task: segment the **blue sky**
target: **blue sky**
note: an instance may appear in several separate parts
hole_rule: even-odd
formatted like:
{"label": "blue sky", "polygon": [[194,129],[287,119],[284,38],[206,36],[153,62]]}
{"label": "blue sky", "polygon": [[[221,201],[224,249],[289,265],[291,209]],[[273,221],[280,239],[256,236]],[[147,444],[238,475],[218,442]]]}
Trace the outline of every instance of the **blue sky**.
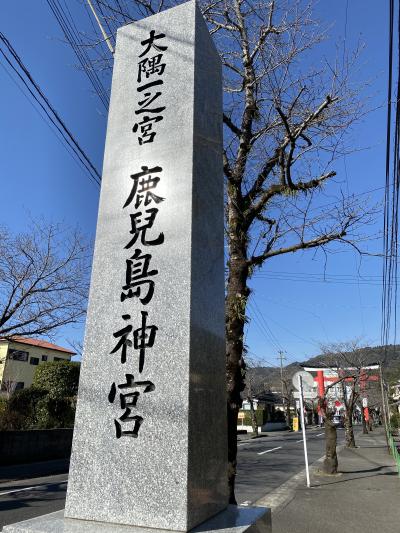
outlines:
{"label": "blue sky", "polygon": [[[289,361],[302,360],[319,352],[319,344],[361,337],[370,344],[380,344],[381,258],[365,258],[361,261],[351,249],[334,249],[336,253],[329,255],[327,265],[322,254],[312,252],[292,254],[271,260],[252,282],[254,292],[250,304],[250,322],[245,340],[251,353],[275,365],[278,350],[284,350]],[[62,222],[69,226],[78,226],[90,238],[94,238],[99,190],[71,158],[32,106],[15,85],[0,63],[0,158],[1,201],[0,222],[17,232],[28,229],[30,217]],[[371,0],[322,0],[317,4],[316,15],[328,27],[329,38],[310,59],[317,62],[335,53],[335,43],[342,44],[346,33],[346,50],[351,51],[360,40],[366,44],[355,79],[369,81],[370,108],[376,108],[350,133],[355,146],[369,148],[354,153],[335,165],[338,175],[339,185],[357,194],[374,189],[380,189],[368,195],[372,201],[382,201],[384,180],[386,111],[385,106],[387,71],[387,37],[388,11],[386,3],[377,4]],[[70,47],[62,42],[61,31],[45,0],[3,3],[0,29],[11,42],[37,81],[97,167],[101,170],[106,124],[106,116],[85,75],[75,67],[77,61]],[[66,346],[69,339],[81,340],[83,333],[83,325],[62,330],[56,340]],[[68,0],[68,4],[81,28],[88,28],[89,20],[77,0]],[[320,203],[331,203],[331,191],[327,188]],[[325,269],[330,282],[320,282]],[[379,230],[383,221],[379,220],[375,230]],[[382,247],[378,242],[375,247],[378,252]]]}

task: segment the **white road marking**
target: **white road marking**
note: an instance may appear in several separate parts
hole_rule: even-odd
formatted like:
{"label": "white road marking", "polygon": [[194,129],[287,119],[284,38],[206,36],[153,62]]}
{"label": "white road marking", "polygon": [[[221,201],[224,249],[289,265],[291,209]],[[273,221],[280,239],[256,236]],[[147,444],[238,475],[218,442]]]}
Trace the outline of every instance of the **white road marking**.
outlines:
{"label": "white road marking", "polygon": [[258,452],[258,455],[262,455],[268,453],[282,448],[282,446],[278,446],[280,447],[276,447],[272,449],[261,452]]}
{"label": "white road marking", "polygon": [[325,434],[323,433],[319,433],[321,434],[317,434],[316,436],[320,436]]}
{"label": "white road marking", "polygon": [[0,497],[6,495],[16,493],[18,492],[31,490],[38,489],[51,485],[58,484],[62,484],[67,483],[67,480],[63,481],[50,483],[27,487],[22,488],[0,493]]}
{"label": "white road marking", "polygon": [[303,442],[303,439],[301,439],[297,441],[295,442],[297,443]]}

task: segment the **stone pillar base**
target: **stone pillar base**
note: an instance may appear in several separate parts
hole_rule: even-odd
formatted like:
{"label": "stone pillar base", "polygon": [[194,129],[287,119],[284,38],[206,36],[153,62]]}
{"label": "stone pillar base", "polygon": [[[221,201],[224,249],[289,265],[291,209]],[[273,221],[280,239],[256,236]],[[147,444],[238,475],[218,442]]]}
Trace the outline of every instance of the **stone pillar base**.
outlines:
{"label": "stone pillar base", "polygon": [[[139,527],[65,518],[63,510],[3,527],[3,533],[120,533],[148,533],[162,532],[166,531]],[[241,507],[229,506],[227,509],[192,529],[190,533],[221,533],[221,529],[226,533],[272,533],[271,510],[263,507]]]}

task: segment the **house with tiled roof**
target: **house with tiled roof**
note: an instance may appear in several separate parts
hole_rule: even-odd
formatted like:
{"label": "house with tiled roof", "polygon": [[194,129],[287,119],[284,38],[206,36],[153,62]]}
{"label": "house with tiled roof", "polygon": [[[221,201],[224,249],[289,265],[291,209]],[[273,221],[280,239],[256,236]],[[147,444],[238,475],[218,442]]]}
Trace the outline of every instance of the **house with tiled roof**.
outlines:
{"label": "house with tiled roof", "polygon": [[51,343],[44,340],[20,337],[13,337],[10,339],[0,338],[0,390],[3,394],[11,392],[15,390],[26,388],[32,385],[35,370],[37,366],[46,362],[57,361],[70,361],[75,352],[68,349]]}

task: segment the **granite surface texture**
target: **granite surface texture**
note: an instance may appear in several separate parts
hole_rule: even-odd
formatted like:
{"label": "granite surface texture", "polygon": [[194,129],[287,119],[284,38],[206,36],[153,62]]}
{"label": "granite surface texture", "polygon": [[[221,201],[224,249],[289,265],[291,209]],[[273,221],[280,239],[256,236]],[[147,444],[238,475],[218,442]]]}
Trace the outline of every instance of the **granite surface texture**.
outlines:
{"label": "granite surface texture", "polygon": [[[226,406],[224,379],[224,282],[221,63],[196,3],[191,1],[151,17],[125,26],[118,31],[93,266],[65,516],[83,520],[109,523],[107,531],[114,531],[118,524],[172,530],[187,531],[227,507]],[[148,80],[162,80],[163,84],[149,89],[153,96],[158,90],[161,94],[149,107],[164,106],[162,120],[154,124],[155,137],[152,142],[140,145],[132,128],[139,118],[136,113],[146,95],[137,91],[139,58],[152,31],[166,36],[155,40],[151,55],[162,53],[163,73]],[[125,248],[135,233],[131,216],[146,209],[143,204],[135,210],[135,199],[127,208],[123,208],[133,188],[132,176],[144,167],[162,167],[152,175],[160,178],[154,193],[163,200],[148,207],[158,209],[156,217],[131,248]],[[154,292],[150,302],[145,304],[137,296],[121,299],[122,288],[127,282],[127,265],[139,249],[140,254],[151,254],[148,270],[153,270]],[[130,414],[143,418],[137,437],[117,436],[115,423],[124,413],[117,386],[127,382],[126,374],[134,376],[134,381],[152,382],[152,386],[145,394],[143,385],[128,390],[140,394],[130,398]],[[139,331],[142,324],[143,312],[147,312],[147,327],[157,326],[153,347],[146,348],[143,369],[139,372],[139,347],[135,345],[134,331]],[[129,326],[126,362],[122,363],[121,350],[111,353],[120,338],[112,335]],[[135,428],[131,419],[120,423],[122,430]],[[145,247],[144,241],[161,240],[161,232],[165,242]],[[136,219],[136,232],[147,220]],[[146,295],[148,286],[141,286],[139,297]],[[146,329],[147,341],[152,330]]]}
{"label": "granite surface texture", "polygon": [[[127,533],[155,533],[155,529],[130,526],[118,525],[64,518],[64,511],[53,513],[2,528],[5,533]],[[190,533],[272,533],[271,518],[271,510],[261,507],[241,507],[229,506],[228,508],[194,528]],[[162,533],[167,533],[167,530],[158,530]]]}

